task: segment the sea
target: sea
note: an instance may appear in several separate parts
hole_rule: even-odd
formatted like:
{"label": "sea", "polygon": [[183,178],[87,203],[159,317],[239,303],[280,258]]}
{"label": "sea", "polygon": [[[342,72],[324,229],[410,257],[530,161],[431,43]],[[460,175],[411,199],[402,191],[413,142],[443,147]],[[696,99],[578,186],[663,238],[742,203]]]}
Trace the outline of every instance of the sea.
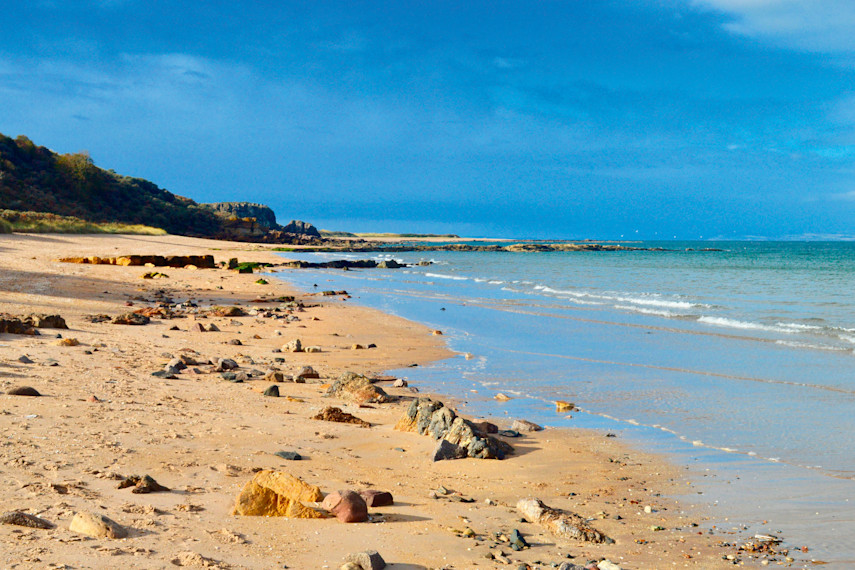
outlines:
{"label": "sea", "polygon": [[[327,270],[281,270],[278,276],[306,291],[347,290],[353,301],[440,329],[457,356],[433,364],[391,371],[424,391],[446,394],[462,400],[462,412],[474,416],[523,418],[549,426],[591,428],[614,434],[638,448],[662,454],[687,469],[694,482],[680,499],[707,507],[725,540],[735,541],[761,534],[779,535],[791,549],[807,547],[796,559],[827,562],[827,568],[855,568],[855,242],[682,242],[670,241],[629,244],[658,251],[505,252],[283,253],[283,258],[313,261],[340,259],[394,259],[412,265],[399,269]],[[555,400],[571,401],[579,409],[569,414],[556,412]],[[505,403],[493,399],[499,391],[513,398]]]}

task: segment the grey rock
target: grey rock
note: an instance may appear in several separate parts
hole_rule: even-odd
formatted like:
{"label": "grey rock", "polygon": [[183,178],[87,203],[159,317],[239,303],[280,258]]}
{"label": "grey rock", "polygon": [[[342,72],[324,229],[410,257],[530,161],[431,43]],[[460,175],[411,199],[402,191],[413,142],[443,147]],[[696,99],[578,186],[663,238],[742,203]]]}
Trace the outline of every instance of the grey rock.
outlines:
{"label": "grey rock", "polygon": [[34,362],[28,357],[25,355],[23,355],[18,358],[18,361],[25,364],[30,364]]}
{"label": "grey rock", "polygon": [[51,529],[55,527],[55,525],[37,516],[19,511],[10,511],[0,515],[0,523],[41,529]]}
{"label": "grey rock", "polygon": [[26,396],[37,397],[42,395],[35,389],[27,386],[11,388],[7,393],[9,395]]}
{"label": "grey rock", "polygon": [[221,371],[225,371],[232,370],[239,368],[238,364],[235,360],[226,358],[221,358],[216,361],[216,368]]}
{"label": "grey rock", "polygon": [[468,454],[467,450],[459,446],[444,439],[441,439],[434,450],[432,458],[433,462],[444,460],[449,460],[465,458]]}
{"label": "grey rock", "polygon": [[273,454],[283,459],[292,461],[301,460],[302,456],[298,453],[294,451],[278,451]]}
{"label": "grey rock", "polygon": [[302,342],[298,339],[293,339],[295,340],[290,341],[282,346],[281,349],[284,352],[303,352]]}
{"label": "grey rock", "polygon": [[279,397],[280,395],[278,386],[274,385],[270,385],[263,393],[264,396],[275,397]]}
{"label": "grey rock", "polygon": [[522,419],[517,419],[512,423],[511,430],[519,432],[531,432],[542,431],[543,427],[539,425],[529,421]]}

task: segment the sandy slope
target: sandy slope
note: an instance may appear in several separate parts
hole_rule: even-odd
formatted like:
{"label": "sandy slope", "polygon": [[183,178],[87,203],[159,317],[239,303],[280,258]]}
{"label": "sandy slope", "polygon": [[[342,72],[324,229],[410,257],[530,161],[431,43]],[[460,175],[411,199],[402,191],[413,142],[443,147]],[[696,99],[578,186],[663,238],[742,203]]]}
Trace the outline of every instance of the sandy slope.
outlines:
{"label": "sandy slope", "polygon": [[[71,331],[42,330],[43,336],[0,335],[0,391],[23,385],[35,387],[45,398],[0,395],[0,511],[19,509],[40,515],[58,526],[49,531],[0,524],[0,566],[7,568],[168,568],[199,554],[235,568],[339,568],[346,553],[376,548],[393,568],[490,568],[503,566],[484,557],[495,545],[495,535],[518,528],[534,547],[518,553],[502,547],[512,561],[546,569],[554,562],[608,558],[625,568],[724,567],[719,539],[689,525],[701,519],[662,496],[688,484],[675,469],[655,458],[627,449],[614,439],[583,431],[548,430],[513,441],[519,453],[503,461],[465,459],[433,463],[428,457],[435,444],[430,438],[392,430],[413,392],[387,387],[406,400],[369,409],[343,404],[344,409],[374,424],[369,429],[308,419],[330,402],[317,384],[279,384],[281,393],[302,401],[261,396],[267,382],[228,383],[217,374],[183,374],[173,381],[150,376],[180,349],[195,349],[201,356],[236,358],[244,369],[268,369],[274,357],[285,357],[280,369],[287,373],[312,364],[327,380],[346,370],[368,373],[454,356],[422,326],[338,300],[303,295],[307,308],[293,323],[253,317],[210,318],[222,332],[190,333],[194,319],[154,320],[146,327],[87,322],[88,314],[116,315],[141,306],[160,288],[179,302],[191,298],[201,306],[239,303],[248,308],[259,294],[294,294],[283,284],[255,285],[257,277],[223,270],[161,269],[169,279],[141,280],[145,268],[64,264],[52,260],[61,255],[178,254],[213,253],[218,260],[279,261],[275,255],[255,246],[168,236],[14,236],[0,236],[0,312],[22,315],[34,312],[63,315]],[[284,469],[325,490],[376,488],[393,492],[397,504],[373,511],[373,522],[345,525],[334,520],[295,520],[230,516],[236,494],[257,468]],[[557,539],[521,520],[512,507],[527,495],[593,519],[592,524],[616,540],[615,544],[598,546]],[[119,540],[86,538],[67,529],[77,510],[98,511],[131,528],[131,537]],[[149,474],[173,492],[138,496],[117,488],[116,475]],[[294,338],[324,348],[319,354],[274,354],[271,350]],[[476,501],[468,504],[429,496],[440,484]],[[55,346],[55,332],[80,340],[80,347]],[[292,449],[306,457],[303,461],[284,461],[272,453]],[[350,350],[353,343],[376,343],[377,349]],[[470,527],[477,536],[465,539],[453,531]],[[34,364],[19,363],[17,357],[27,354]],[[242,347],[224,343],[240,338]]]}

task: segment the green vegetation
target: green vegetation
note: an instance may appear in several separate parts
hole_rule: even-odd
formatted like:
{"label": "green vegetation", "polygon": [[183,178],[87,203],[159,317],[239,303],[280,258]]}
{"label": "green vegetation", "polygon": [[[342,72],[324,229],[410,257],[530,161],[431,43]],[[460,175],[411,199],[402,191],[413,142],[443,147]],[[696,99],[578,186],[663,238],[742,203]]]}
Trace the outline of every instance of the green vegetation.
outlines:
{"label": "green vegetation", "polygon": [[[124,176],[97,167],[87,152],[59,155],[44,147],[37,146],[24,135],[13,139],[0,134],[0,208],[12,210],[50,213],[96,224],[94,231],[128,231],[128,227],[137,225],[159,228],[173,234],[214,237],[222,231],[223,223],[213,212],[191,200],[171,193],[146,180]],[[37,224],[18,231],[61,231],[90,232],[93,228],[84,228],[78,223],[53,222]],[[120,224],[112,229],[102,225],[107,222]],[[40,227],[66,228],[61,230],[35,229]]]}
{"label": "green vegetation", "polygon": [[105,223],[88,222],[75,217],[39,212],[25,212],[10,210],[0,210],[0,233],[18,232],[23,233],[57,233],[80,234],[98,234],[102,233],[113,234],[160,235],[167,234],[163,229],[137,224],[127,224],[111,222]]}

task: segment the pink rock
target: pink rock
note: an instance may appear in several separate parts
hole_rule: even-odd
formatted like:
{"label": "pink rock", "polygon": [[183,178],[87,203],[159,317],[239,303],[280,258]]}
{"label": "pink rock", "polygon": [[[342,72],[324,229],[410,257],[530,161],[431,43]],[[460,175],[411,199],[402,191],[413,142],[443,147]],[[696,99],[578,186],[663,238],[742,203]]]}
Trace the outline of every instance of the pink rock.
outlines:
{"label": "pink rock", "polygon": [[328,494],[325,498],[321,507],[331,512],[341,522],[363,522],[367,520],[367,505],[365,500],[358,494],[351,490],[342,490]]}

